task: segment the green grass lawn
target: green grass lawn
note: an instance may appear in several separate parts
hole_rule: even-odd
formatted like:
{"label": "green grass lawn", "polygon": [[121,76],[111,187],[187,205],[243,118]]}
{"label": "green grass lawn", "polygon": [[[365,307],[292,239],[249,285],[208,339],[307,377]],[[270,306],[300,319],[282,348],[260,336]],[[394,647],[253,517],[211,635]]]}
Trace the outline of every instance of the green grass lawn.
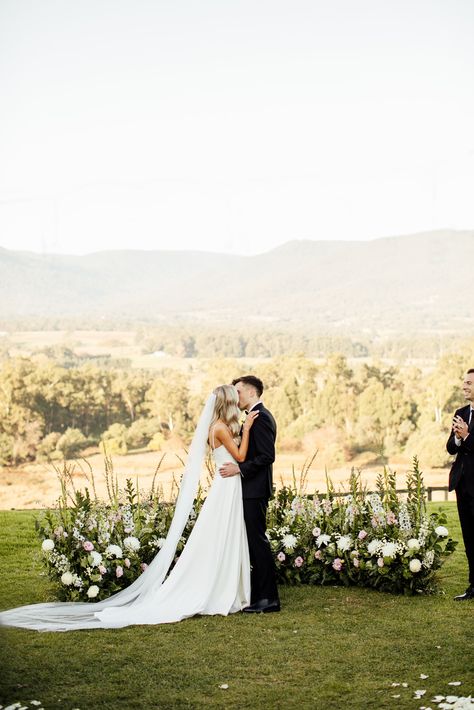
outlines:
{"label": "green grass lawn", "polygon": [[[474,656],[473,651],[474,603],[453,603],[452,597],[466,588],[467,566],[461,542],[455,554],[446,563],[440,575],[442,594],[429,597],[399,597],[356,588],[318,587],[281,588],[282,608],[281,614],[194,618],[177,624],[61,633],[45,633],[7,628],[1,630],[2,655],[1,700],[5,705],[17,701],[41,700],[44,708],[91,708],[189,708],[212,707],[256,708],[420,708],[435,694],[474,695]],[[42,570],[32,511],[0,512],[2,569],[0,588],[2,608],[52,599],[51,587]],[[448,526],[453,537],[461,539],[454,503],[436,504],[448,510]],[[413,699],[415,688],[428,690],[423,701]],[[448,681],[463,681],[459,689],[448,686]],[[410,686],[391,688],[391,682],[406,682]],[[421,672],[430,676],[425,681],[419,678]]]}

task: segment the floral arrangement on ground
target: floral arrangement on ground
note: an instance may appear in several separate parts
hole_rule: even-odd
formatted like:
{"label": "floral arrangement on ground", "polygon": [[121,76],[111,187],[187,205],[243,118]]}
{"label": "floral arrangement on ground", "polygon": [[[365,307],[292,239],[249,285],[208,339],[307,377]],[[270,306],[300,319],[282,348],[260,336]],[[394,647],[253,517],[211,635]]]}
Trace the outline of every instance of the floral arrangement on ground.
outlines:
{"label": "floral arrangement on ground", "polygon": [[[445,514],[441,511],[427,514],[426,491],[416,457],[407,479],[407,493],[397,494],[396,474],[386,469],[378,476],[376,492],[368,492],[362,483],[360,473],[353,470],[350,476],[348,494],[337,493],[328,477],[326,494],[305,492],[305,481],[309,466],[303,470],[298,485],[281,487],[269,503],[267,535],[275,558],[278,580],[281,584],[338,584],[363,586],[393,593],[413,594],[435,592],[438,588],[436,572],[458,544],[449,537]],[[44,512],[36,522],[44,562],[50,579],[56,584],[58,598],[65,601],[91,601],[103,599],[131,584],[147,567],[163,544],[173,515],[174,505],[162,499],[161,489],[155,487],[156,474],[150,490],[145,494],[128,478],[124,489],[120,490],[110,459],[106,459],[107,502],[97,498],[92,470],[90,480],[92,495],[87,487],[84,494],[74,488],[73,469],[66,464],[58,473],[61,485],[61,495],[57,507]],[[178,546],[173,565],[179,557],[205,499],[204,492],[200,487],[193,509]]]}

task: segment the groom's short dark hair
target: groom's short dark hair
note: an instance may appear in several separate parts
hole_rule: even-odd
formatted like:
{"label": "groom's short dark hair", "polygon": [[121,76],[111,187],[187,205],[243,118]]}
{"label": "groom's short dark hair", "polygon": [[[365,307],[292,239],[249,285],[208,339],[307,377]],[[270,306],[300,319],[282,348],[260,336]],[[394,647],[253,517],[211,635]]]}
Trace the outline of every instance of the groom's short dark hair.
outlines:
{"label": "groom's short dark hair", "polygon": [[245,375],[247,376],[242,376],[235,379],[231,382],[235,386],[239,382],[249,385],[253,386],[256,390],[259,397],[262,395],[264,388],[263,382],[257,377],[252,375]]}

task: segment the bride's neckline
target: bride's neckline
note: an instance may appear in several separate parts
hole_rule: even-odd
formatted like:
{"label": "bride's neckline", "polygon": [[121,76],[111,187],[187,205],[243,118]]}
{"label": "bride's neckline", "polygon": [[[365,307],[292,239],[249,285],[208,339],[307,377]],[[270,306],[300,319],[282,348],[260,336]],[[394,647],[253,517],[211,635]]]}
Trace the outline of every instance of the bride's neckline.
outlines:
{"label": "bride's neckline", "polygon": [[223,447],[225,445],[220,444],[222,445],[220,445],[217,447],[216,447],[213,449],[211,450],[214,452],[218,449]]}

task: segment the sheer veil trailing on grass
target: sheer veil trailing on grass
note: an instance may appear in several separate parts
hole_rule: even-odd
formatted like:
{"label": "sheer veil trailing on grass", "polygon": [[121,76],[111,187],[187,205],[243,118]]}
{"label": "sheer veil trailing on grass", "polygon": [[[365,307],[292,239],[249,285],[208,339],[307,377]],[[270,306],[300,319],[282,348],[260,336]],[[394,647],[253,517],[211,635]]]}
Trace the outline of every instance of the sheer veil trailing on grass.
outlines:
{"label": "sheer veil trailing on grass", "polygon": [[[62,631],[99,628],[113,628],[139,623],[146,623],[150,616],[150,610],[159,604],[158,592],[161,588],[174,557],[177,546],[191,511],[198,488],[202,463],[205,453],[209,429],[215,403],[215,395],[211,394],[208,398],[200,417],[190,448],[186,465],[184,471],[172,521],[165,542],[145,572],[140,575],[129,587],[104,600],[96,602],[61,602],[32,604],[11,609],[0,613],[0,621],[2,625],[20,627],[41,631]],[[184,613],[180,618],[191,614]],[[164,621],[179,620],[170,618]]]}

